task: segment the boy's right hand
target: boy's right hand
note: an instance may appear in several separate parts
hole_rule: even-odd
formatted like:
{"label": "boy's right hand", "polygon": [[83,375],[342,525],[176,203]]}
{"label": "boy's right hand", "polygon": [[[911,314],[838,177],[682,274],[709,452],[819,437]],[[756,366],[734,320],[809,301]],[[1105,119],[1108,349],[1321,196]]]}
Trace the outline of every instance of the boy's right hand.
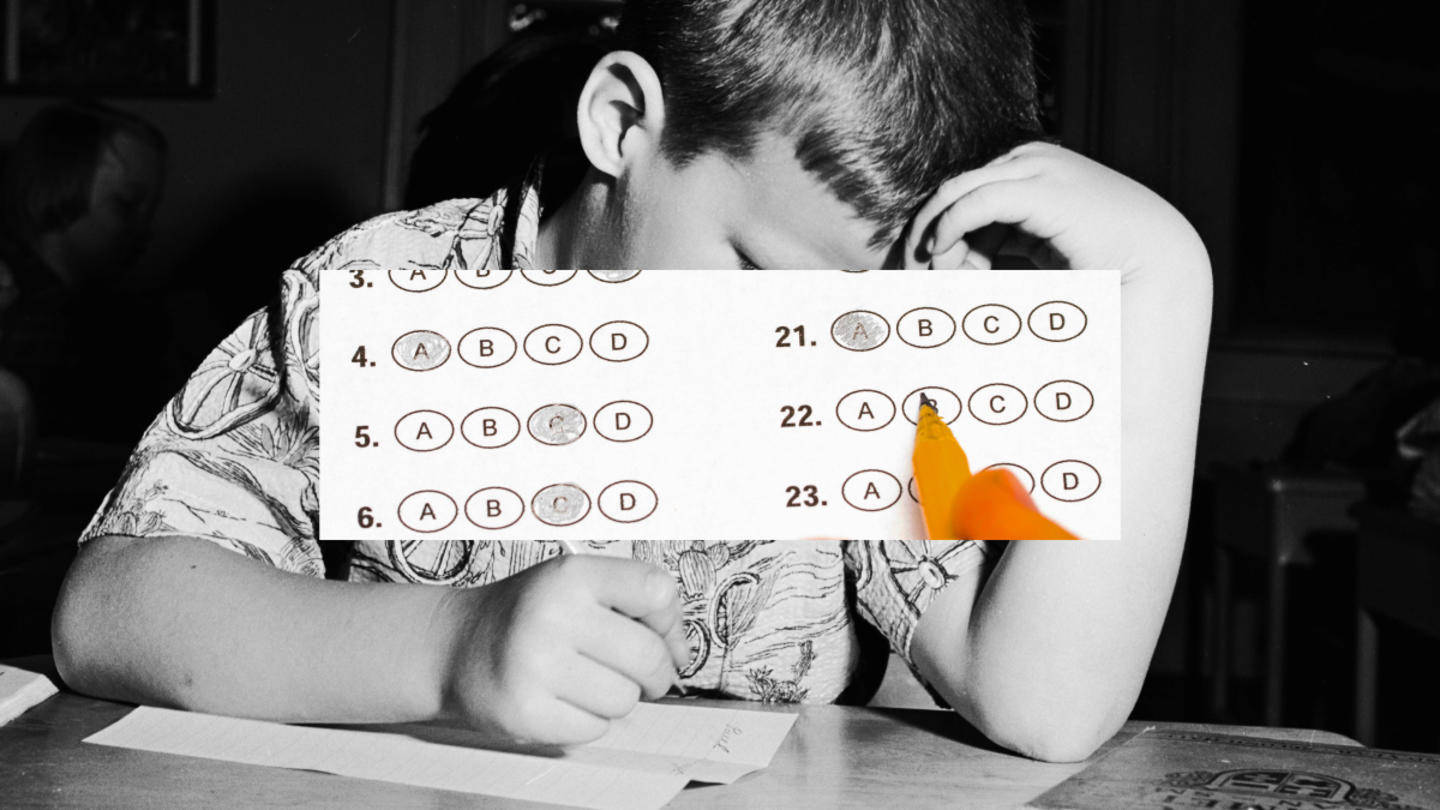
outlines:
{"label": "boy's right hand", "polygon": [[681,623],[682,614],[675,581],[667,571],[637,560],[585,555],[563,555],[485,587],[452,591],[443,604],[446,653],[442,661],[442,716],[526,742],[566,745],[595,740],[607,730],[610,720],[628,715],[641,697],[654,698],[664,695],[676,680],[677,668],[688,662],[690,654]]}

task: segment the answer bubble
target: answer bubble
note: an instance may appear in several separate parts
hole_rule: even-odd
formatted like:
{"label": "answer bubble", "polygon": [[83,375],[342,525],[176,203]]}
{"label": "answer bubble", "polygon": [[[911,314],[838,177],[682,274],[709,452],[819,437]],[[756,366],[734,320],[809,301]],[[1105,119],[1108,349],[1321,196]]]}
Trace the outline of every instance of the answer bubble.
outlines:
{"label": "answer bubble", "polygon": [[521,427],[520,419],[513,413],[503,408],[493,406],[480,408],[470,412],[461,422],[461,435],[469,444],[482,449],[496,449],[508,445],[518,437]]}
{"label": "answer bubble", "polygon": [[579,333],[570,327],[559,324],[546,324],[532,330],[525,338],[524,347],[526,353],[533,361],[546,365],[562,365],[575,359],[583,348],[584,342]]}
{"label": "answer bubble", "polygon": [[889,339],[890,327],[887,321],[877,313],[863,310],[856,310],[842,315],[833,322],[831,332],[833,340],[843,348],[853,351],[860,352],[872,350],[884,344]]}
{"label": "answer bubble", "polygon": [[1036,483],[1034,475],[1026,468],[1018,464],[1009,462],[1000,462],[986,466],[984,470],[993,469],[1004,469],[1009,471],[1014,474],[1021,484],[1025,486],[1028,493],[1034,493]]}
{"label": "answer bubble", "polygon": [[548,486],[540,490],[532,499],[531,511],[540,521],[553,526],[566,526],[576,524],[588,514],[590,507],[590,499],[583,489],[573,484],[562,483]]}
{"label": "answer bubble", "polygon": [[540,408],[533,412],[528,421],[529,432],[535,439],[547,445],[558,446],[572,443],[581,437],[586,429],[586,418],[582,412],[573,406],[564,404],[552,404]]}
{"label": "answer bubble", "polygon": [[448,274],[444,268],[411,266],[394,268],[389,271],[389,278],[396,287],[409,292],[424,292],[432,290],[439,286],[446,278]]}
{"label": "answer bubble", "polygon": [[576,274],[577,270],[540,270],[533,269],[521,271],[525,279],[540,286],[558,286],[571,280]]}
{"label": "answer bubble", "polygon": [[887,394],[871,389],[864,389],[848,393],[838,401],[836,408],[836,415],[840,422],[850,429],[863,432],[870,432],[886,427],[893,421],[897,410],[894,402]]}
{"label": "answer bubble", "polygon": [[1034,402],[1037,411],[1046,418],[1058,422],[1072,422],[1084,417],[1090,412],[1094,404],[1093,393],[1085,385],[1073,380],[1056,380],[1045,385],[1036,392]]}
{"label": "answer bubble", "polygon": [[1028,401],[1023,391],[1012,385],[1001,383],[992,383],[976,389],[969,398],[969,409],[972,416],[983,423],[997,426],[1010,424],[1021,418],[1028,409]]}
{"label": "answer bubble", "polygon": [[1083,333],[1088,322],[1085,312],[1075,304],[1064,301],[1050,301],[1037,306],[1030,314],[1028,321],[1029,328],[1037,337],[1049,342],[1063,342],[1071,340]]}
{"label": "answer bubble", "polygon": [[457,343],[456,351],[462,361],[475,368],[496,368],[509,362],[517,354],[517,342],[506,330],[493,327],[481,327],[466,333]]}
{"label": "answer bubble", "polygon": [[465,514],[470,523],[484,530],[498,530],[507,528],[518,522],[523,515],[525,507],[523,499],[519,494],[507,488],[497,486],[484,488],[475,492],[465,502]]}
{"label": "answer bubble", "polygon": [[949,389],[937,386],[919,388],[912,392],[903,400],[901,409],[906,419],[912,424],[918,424],[921,397],[922,393],[934,401],[937,414],[946,424],[951,424],[962,414],[962,402],[959,396]]}
{"label": "answer bubble", "polygon": [[442,334],[429,330],[416,330],[404,334],[395,341],[392,350],[392,356],[398,365],[411,371],[428,371],[443,365],[452,353],[449,341]]}
{"label": "answer bubble", "polygon": [[658,504],[658,497],[651,487],[639,481],[628,480],[616,482],[606,487],[597,498],[597,505],[604,516],[617,523],[634,523],[644,520],[653,514]]}
{"label": "answer bubble", "polygon": [[900,317],[895,330],[903,342],[917,348],[936,348],[949,342],[956,334],[956,324],[954,318],[943,310],[931,307],[914,308]]}
{"label": "answer bubble", "polygon": [[419,533],[434,533],[448,528],[458,515],[458,508],[454,500],[444,493],[436,490],[422,490],[406,496],[400,503],[397,509],[397,515],[400,521],[406,528]]}
{"label": "answer bubble", "polygon": [[639,357],[647,350],[649,343],[648,333],[639,325],[628,321],[613,321],[599,326],[593,331],[589,342],[591,350],[600,358],[612,362],[626,362]]}
{"label": "answer bubble", "polygon": [[847,503],[858,510],[872,512],[882,511],[891,507],[899,500],[902,493],[902,485],[894,475],[878,469],[871,469],[854,473],[842,484],[842,495]]}
{"label": "answer bubble", "polygon": [[602,437],[613,442],[624,443],[635,441],[645,436],[653,426],[653,414],[647,407],[637,402],[629,401],[616,401],[608,404],[599,409],[594,416],[595,427]]}
{"label": "answer bubble", "polygon": [[416,452],[429,452],[442,448],[454,437],[454,424],[445,414],[431,410],[416,410],[407,414],[397,421],[394,430],[394,436],[401,445]]}
{"label": "answer bubble", "polygon": [[1013,310],[1003,304],[984,304],[971,309],[962,320],[961,328],[969,340],[984,345],[999,345],[1011,341],[1020,333],[1022,325],[1020,316]]}
{"label": "answer bubble", "polygon": [[1101,476],[1095,467],[1083,461],[1075,459],[1068,459],[1056,462],[1045,469],[1040,476],[1040,484],[1045,493],[1056,500],[1067,502],[1076,502],[1085,500],[1096,494],[1101,484]]}
{"label": "answer bubble", "polygon": [[641,269],[617,269],[615,270],[590,270],[589,272],[593,277],[602,282],[616,284],[631,280],[641,273]]}
{"label": "answer bubble", "polygon": [[469,269],[456,269],[455,277],[463,284],[474,289],[487,290],[496,288],[507,282],[513,274],[513,269],[492,269],[484,267],[476,267]]}

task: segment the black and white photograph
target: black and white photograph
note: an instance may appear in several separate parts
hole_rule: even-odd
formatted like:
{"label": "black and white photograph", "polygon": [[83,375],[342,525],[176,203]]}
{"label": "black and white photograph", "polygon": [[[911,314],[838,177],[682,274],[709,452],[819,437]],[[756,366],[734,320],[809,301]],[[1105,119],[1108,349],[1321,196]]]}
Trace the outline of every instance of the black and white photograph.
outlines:
{"label": "black and white photograph", "polygon": [[1418,5],[1328,0],[0,0],[0,807],[997,808],[1120,810],[1160,807],[1440,809],[1440,426],[1440,249],[1428,234],[1440,212],[1440,51]]}

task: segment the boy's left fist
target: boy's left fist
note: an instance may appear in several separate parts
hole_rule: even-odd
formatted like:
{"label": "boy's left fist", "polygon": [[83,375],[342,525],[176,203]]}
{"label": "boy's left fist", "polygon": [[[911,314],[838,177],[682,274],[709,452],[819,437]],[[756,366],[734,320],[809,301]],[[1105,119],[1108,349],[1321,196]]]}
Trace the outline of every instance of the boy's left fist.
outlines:
{"label": "boy's left fist", "polygon": [[1208,266],[1208,258],[1197,234],[1183,216],[1158,195],[1141,184],[1079,154],[1053,144],[1033,142],[1018,147],[982,167],[957,176],[941,185],[914,216],[905,238],[905,267],[942,269],[989,269],[996,255],[1006,252],[1025,256],[1042,269],[1111,269],[1123,271],[1125,281],[1148,267]]}

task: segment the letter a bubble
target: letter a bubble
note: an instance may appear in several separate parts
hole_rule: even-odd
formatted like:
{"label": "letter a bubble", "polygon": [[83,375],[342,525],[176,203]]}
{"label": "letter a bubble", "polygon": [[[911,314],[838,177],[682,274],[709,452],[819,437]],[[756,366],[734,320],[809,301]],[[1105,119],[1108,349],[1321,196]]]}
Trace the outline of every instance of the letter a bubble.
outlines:
{"label": "letter a bubble", "polygon": [[445,446],[454,435],[454,424],[445,414],[432,410],[418,410],[408,414],[397,421],[394,433],[395,438],[403,447],[418,452],[429,452]]}
{"label": "letter a bubble", "polygon": [[392,356],[398,365],[411,371],[428,371],[443,365],[451,353],[450,344],[444,336],[429,330],[416,330],[405,334],[397,339],[392,349]]}
{"label": "letter a bubble", "polygon": [[433,490],[424,490],[411,494],[401,501],[397,510],[397,515],[400,521],[407,529],[420,533],[432,533],[444,530],[455,520],[458,510],[454,500],[444,493]]}
{"label": "letter a bubble", "polygon": [[842,315],[833,322],[831,331],[832,337],[838,345],[848,350],[860,352],[872,350],[885,343],[890,333],[889,323],[881,316],[871,311],[857,310]]}
{"label": "letter a bubble", "polygon": [[863,432],[875,431],[885,427],[892,422],[896,414],[896,405],[888,395],[876,390],[864,389],[847,394],[836,405],[836,415],[840,422],[850,429]]}
{"label": "letter a bubble", "polygon": [[425,267],[411,266],[391,269],[389,275],[391,280],[398,288],[410,292],[425,292],[436,288],[447,278],[447,271],[440,267]]}

